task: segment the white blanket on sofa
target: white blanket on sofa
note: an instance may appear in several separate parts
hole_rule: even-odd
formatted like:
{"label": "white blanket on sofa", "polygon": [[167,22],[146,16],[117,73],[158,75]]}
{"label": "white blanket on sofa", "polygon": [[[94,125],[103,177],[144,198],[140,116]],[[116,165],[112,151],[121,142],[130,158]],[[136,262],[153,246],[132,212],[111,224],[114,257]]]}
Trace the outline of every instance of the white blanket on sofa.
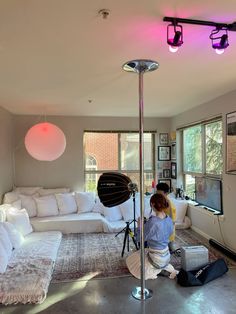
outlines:
{"label": "white blanket on sofa", "polygon": [[25,241],[21,247],[14,252],[9,262],[6,272],[0,275],[0,303],[6,304],[27,303],[42,303],[46,297],[58,249],[62,236],[61,232],[38,232],[32,233],[26,236]]}

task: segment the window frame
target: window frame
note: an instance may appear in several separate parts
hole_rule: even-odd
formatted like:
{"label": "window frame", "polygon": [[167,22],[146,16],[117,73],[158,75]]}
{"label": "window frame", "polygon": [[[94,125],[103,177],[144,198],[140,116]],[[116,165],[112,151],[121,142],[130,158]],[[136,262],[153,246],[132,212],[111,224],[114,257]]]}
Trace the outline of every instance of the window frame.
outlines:
{"label": "window frame", "polygon": [[[182,161],[181,159],[182,165],[183,185],[183,186],[186,191],[186,176],[188,175],[194,177],[210,177],[222,180],[222,177],[224,169],[224,165],[222,165],[221,173],[219,174],[208,173],[206,169],[206,159],[207,155],[206,146],[206,126],[212,123],[220,121],[222,126],[222,159],[223,157],[223,120],[222,116],[219,116],[214,118],[198,122],[179,129],[182,133],[181,140],[182,138]],[[187,171],[185,170],[184,157],[184,140],[183,131],[191,127],[195,126],[200,124],[201,128],[201,136],[202,156],[202,171],[200,172]]]}
{"label": "window frame", "polygon": [[[89,174],[99,174],[107,172],[113,172],[124,173],[128,175],[133,173],[137,173],[140,169],[134,170],[122,170],[121,167],[121,141],[120,139],[122,134],[127,133],[125,134],[132,133],[139,134],[139,131],[133,131],[109,130],[98,130],[84,130],[83,133],[83,149],[84,171],[84,190],[86,187],[86,175]],[[95,170],[86,170],[86,160],[85,143],[84,134],[87,133],[109,133],[118,134],[118,169],[110,170],[105,169]],[[156,157],[155,150],[156,140],[156,136],[157,132],[155,131],[145,131],[142,133],[146,134],[149,133],[151,134],[152,146],[152,159],[151,157],[153,168],[150,170],[145,170],[144,168],[144,175],[147,173],[154,175],[153,176],[154,181],[156,177],[156,161],[155,163]]]}

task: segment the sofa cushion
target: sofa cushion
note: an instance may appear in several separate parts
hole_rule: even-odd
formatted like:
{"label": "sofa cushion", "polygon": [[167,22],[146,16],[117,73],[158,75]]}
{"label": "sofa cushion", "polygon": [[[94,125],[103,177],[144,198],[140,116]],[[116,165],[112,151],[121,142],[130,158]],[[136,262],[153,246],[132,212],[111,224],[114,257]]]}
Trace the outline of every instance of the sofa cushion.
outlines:
{"label": "sofa cushion", "polygon": [[77,212],[77,206],[74,195],[71,193],[62,193],[58,194],[55,194],[55,195],[57,202],[59,210],[59,214],[62,215],[69,214]]}
{"label": "sofa cushion", "polygon": [[21,207],[26,209],[29,215],[29,217],[33,217],[37,215],[37,210],[36,203],[34,199],[34,197],[37,197],[38,195],[37,193],[32,195],[27,195],[19,194],[19,197],[21,201]]}
{"label": "sofa cushion", "polygon": [[23,236],[15,227],[12,223],[8,222],[3,222],[3,225],[8,234],[10,240],[13,248],[16,249],[20,247],[24,241],[24,237]]}
{"label": "sofa cushion", "polygon": [[72,214],[55,216],[49,217],[35,217],[31,218],[31,223],[35,231],[43,231],[60,230],[63,234],[74,233],[84,233],[99,232],[103,232],[103,227],[105,219],[98,213],[89,212],[91,213]]}
{"label": "sofa cushion", "polygon": [[46,195],[48,196],[34,197],[34,198],[37,208],[37,216],[40,217],[54,216],[58,215],[58,207],[56,199],[54,195]]}
{"label": "sofa cushion", "polygon": [[75,198],[77,205],[78,209],[78,213],[90,212],[93,210],[95,203],[95,197],[94,193],[90,192],[75,192]]}
{"label": "sofa cushion", "polygon": [[18,210],[14,208],[11,208],[7,210],[7,221],[13,224],[18,231],[24,236],[25,236],[32,232],[33,231],[32,227],[30,223],[29,217],[27,212],[26,209],[24,209]]}

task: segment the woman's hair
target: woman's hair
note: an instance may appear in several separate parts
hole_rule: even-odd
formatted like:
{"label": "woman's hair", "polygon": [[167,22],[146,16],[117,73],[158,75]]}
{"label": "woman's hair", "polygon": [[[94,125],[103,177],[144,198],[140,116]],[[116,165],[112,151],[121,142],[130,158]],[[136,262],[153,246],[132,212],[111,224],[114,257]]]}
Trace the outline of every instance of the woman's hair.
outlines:
{"label": "woman's hair", "polygon": [[155,210],[158,211],[162,211],[163,209],[167,209],[169,207],[169,203],[167,198],[161,193],[156,193],[155,195],[154,193],[150,199],[150,204],[152,208],[153,206]]}
{"label": "woman's hair", "polygon": [[156,186],[157,193],[159,191],[161,191],[165,193],[165,194],[169,193],[170,189],[167,183],[161,182],[162,183],[158,183]]}

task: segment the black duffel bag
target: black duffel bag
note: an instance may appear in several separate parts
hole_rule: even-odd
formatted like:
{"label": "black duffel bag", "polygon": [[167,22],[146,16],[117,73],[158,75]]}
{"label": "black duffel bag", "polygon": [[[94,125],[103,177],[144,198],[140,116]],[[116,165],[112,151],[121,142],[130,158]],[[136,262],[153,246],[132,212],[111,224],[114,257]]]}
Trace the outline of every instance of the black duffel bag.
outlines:
{"label": "black duffel bag", "polygon": [[200,286],[205,284],[221,276],[227,272],[228,271],[228,267],[226,263],[223,258],[221,258],[200,268],[196,270],[190,271],[186,271],[182,269],[180,271],[177,276],[177,283],[181,285],[186,287],[189,286]]}

